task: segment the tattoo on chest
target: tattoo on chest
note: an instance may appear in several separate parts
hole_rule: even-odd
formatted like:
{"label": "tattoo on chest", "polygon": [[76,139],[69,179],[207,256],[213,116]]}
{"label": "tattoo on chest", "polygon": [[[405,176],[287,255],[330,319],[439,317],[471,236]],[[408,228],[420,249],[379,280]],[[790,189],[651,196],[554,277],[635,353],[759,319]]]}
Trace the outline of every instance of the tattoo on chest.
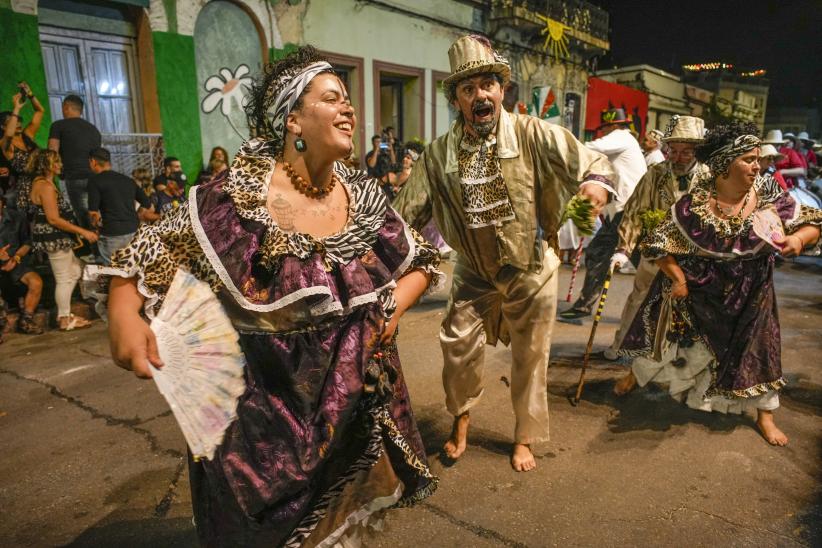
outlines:
{"label": "tattoo on chest", "polygon": [[284,230],[289,231],[294,231],[294,210],[290,203],[279,194],[278,193],[269,205],[269,209],[277,225]]}
{"label": "tattoo on chest", "polygon": [[278,226],[284,230],[289,231],[295,231],[295,220],[308,218],[317,219],[326,219],[333,222],[337,220],[340,215],[347,217],[347,208],[339,205],[328,205],[318,202],[315,207],[305,208],[296,208],[280,194],[276,194],[274,198],[269,202],[269,210]]}

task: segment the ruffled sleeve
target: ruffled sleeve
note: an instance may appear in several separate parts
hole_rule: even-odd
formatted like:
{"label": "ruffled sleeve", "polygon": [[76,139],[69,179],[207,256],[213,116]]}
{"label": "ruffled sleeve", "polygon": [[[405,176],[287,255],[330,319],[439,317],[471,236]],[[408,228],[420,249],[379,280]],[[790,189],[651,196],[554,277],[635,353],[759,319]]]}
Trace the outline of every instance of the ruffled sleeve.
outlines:
{"label": "ruffled sleeve", "polygon": [[422,235],[409,226],[408,228],[415,244],[415,248],[413,258],[410,265],[403,274],[404,275],[414,270],[420,270],[432,276],[426,293],[432,293],[440,290],[444,287],[446,279],[446,275],[439,269],[440,257],[439,251],[430,243],[422,237]]}
{"label": "ruffled sleeve", "polygon": [[111,266],[97,267],[96,272],[103,284],[107,285],[108,277],[117,276],[128,278],[136,277],[139,292],[145,299],[144,311],[151,318],[159,308],[178,268],[182,268],[189,271],[199,279],[207,281],[215,291],[221,286],[220,282],[206,258],[194,234],[187,204],[184,204],[156,223],[142,225],[129,245],[117,251],[112,257]]}
{"label": "ruffled sleeve", "polygon": [[664,220],[652,231],[647,236],[640,245],[642,256],[650,260],[656,260],[669,255],[684,255],[696,253],[696,248],[682,233],[673,218],[671,210],[669,210]]}

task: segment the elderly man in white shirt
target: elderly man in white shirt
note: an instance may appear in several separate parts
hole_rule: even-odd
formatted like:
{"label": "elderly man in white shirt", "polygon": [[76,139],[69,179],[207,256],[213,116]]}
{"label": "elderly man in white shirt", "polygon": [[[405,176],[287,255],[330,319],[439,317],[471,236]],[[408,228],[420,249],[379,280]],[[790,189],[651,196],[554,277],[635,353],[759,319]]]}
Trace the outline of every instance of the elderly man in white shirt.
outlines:
{"label": "elderly man in white shirt", "polygon": [[558,315],[558,321],[571,321],[575,323],[581,318],[590,315],[600,294],[610,266],[610,259],[618,243],[617,231],[625,204],[633,192],[638,182],[647,171],[645,158],[638,142],[628,128],[631,120],[620,107],[602,111],[601,118],[602,125],[598,129],[601,137],[585,144],[588,148],[605,154],[612,165],[617,177],[616,185],[616,197],[602,210],[603,224],[587,248],[585,258],[586,274],[582,289],[578,298],[571,308]]}

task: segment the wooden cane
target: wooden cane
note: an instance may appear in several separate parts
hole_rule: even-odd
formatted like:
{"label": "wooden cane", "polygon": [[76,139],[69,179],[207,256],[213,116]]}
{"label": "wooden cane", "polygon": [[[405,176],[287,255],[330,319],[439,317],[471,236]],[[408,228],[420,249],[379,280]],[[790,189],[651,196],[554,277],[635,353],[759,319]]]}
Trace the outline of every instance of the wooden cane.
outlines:
{"label": "wooden cane", "polygon": [[566,302],[571,302],[572,294],[576,276],[579,268],[581,256],[583,251],[583,246],[584,238],[581,238],[578,248],[576,252],[575,261],[572,271],[570,280],[569,289],[566,298]]}
{"label": "wooden cane", "polygon": [[604,282],[602,291],[597,310],[594,319],[583,360],[583,363],[575,396],[571,403],[575,406],[579,403],[584,385],[584,377],[589,360],[596,331],[603,312],[613,271],[610,268]]}

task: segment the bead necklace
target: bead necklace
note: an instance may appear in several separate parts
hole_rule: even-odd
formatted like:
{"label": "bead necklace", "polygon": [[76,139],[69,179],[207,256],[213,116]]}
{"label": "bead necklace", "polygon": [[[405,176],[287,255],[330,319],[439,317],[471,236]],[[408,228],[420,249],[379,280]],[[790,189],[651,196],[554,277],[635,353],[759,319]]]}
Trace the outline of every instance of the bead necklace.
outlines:
{"label": "bead necklace", "polygon": [[746,208],[749,202],[752,188],[748,190],[745,196],[740,209],[734,215],[734,211],[739,204],[735,204],[725,207],[720,204],[715,186],[712,192],[712,197],[720,214],[728,220],[736,224],[740,224],[742,220],[742,214]]}
{"label": "bead necklace", "polygon": [[331,181],[327,188],[321,189],[316,187],[304,178],[298,174],[288,162],[283,162],[283,167],[290,178],[292,185],[297,191],[306,196],[313,199],[320,199],[328,195],[332,191],[336,184],[338,179],[336,174],[332,171],[331,176]]}

